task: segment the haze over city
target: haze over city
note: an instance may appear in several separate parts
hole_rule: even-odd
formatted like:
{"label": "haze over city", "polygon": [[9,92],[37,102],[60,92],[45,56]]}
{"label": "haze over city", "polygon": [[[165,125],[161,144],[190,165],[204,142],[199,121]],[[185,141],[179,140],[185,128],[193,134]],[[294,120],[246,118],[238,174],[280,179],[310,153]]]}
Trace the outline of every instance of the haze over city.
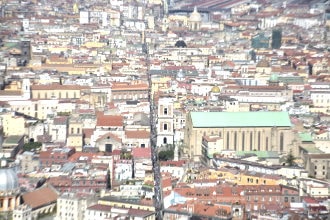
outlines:
{"label": "haze over city", "polygon": [[0,0],[0,219],[25,220],[114,220],[118,219],[147,220],[189,220],[218,219],[249,220],[329,219],[330,199],[329,187],[330,165],[330,2],[326,0],[207,0],[200,1],[160,0],[58,0]]}

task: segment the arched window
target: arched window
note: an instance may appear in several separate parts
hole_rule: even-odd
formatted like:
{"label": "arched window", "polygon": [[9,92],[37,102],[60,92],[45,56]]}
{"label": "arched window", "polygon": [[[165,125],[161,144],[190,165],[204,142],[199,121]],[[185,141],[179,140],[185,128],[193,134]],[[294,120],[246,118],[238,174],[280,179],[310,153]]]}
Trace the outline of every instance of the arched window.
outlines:
{"label": "arched window", "polygon": [[251,130],[250,132],[250,148],[251,152],[253,148],[253,134]]}
{"label": "arched window", "polygon": [[236,152],[237,148],[237,131],[235,131],[234,134],[234,149]]}
{"label": "arched window", "polygon": [[226,145],[227,151],[229,148],[229,132],[227,132],[227,135],[226,140],[227,138],[226,143],[227,141]]}
{"label": "arched window", "polygon": [[242,149],[244,152],[245,148],[245,133],[243,130],[242,135]]}
{"label": "arched window", "polygon": [[169,124],[165,123],[163,125],[163,130],[166,131],[168,130],[168,125]]}
{"label": "arched window", "polygon": [[167,137],[164,137],[163,140],[163,144],[167,144]]}
{"label": "arched window", "polygon": [[284,135],[282,131],[280,134],[280,151],[283,151],[284,147]]}
{"label": "arched window", "polygon": [[259,130],[258,133],[258,151],[260,151],[260,146],[261,138],[261,134]]}

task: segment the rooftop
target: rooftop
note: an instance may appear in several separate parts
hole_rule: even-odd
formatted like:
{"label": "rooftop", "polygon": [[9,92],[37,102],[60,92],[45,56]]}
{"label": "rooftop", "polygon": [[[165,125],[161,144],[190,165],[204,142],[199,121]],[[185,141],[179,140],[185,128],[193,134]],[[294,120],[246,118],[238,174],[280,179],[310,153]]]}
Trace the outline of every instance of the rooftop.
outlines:
{"label": "rooftop", "polygon": [[291,124],[288,112],[191,112],[191,116],[193,127],[205,128],[214,127],[212,128],[229,127],[290,127]]}

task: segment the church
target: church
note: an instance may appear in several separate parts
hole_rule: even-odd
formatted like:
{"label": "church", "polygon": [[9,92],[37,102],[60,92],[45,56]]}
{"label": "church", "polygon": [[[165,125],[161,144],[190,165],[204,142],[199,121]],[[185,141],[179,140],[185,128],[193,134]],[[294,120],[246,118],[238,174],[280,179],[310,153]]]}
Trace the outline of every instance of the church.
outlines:
{"label": "church", "polygon": [[295,136],[292,130],[289,115],[287,112],[190,112],[187,116],[186,122],[184,142],[186,146],[184,153],[198,162],[202,153],[202,137],[215,135],[220,137],[222,142],[221,146],[219,146],[218,152],[225,151],[249,151],[253,150],[262,151],[270,151],[287,152],[294,147]]}

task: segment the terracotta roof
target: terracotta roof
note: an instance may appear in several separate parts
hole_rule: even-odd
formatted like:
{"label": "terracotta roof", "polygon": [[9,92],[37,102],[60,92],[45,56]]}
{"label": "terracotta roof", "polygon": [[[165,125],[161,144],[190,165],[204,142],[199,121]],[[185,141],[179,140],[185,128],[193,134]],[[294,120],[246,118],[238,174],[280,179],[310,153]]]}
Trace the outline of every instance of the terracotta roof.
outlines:
{"label": "terracotta roof", "polygon": [[98,204],[91,206],[86,209],[90,210],[94,210],[106,212],[110,212],[112,207],[113,206],[105,205]]}
{"label": "terracotta roof", "polygon": [[127,131],[125,132],[126,138],[137,139],[146,139],[150,138],[150,132],[143,130],[139,131]]}
{"label": "terracotta roof", "polygon": [[66,116],[61,116],[54,118],[53,124],[56,125],[66,125],[67,123],[68,117]]}
{"label": "terracotta roof", "polygon": [[131,209],[133,208],[129,209],[128,214],[129,216],[140,217],[145,217],[153,214],[155,212],[145,210],[137,209]]}
{"label": "terracotta roof", "polygon": [[112,86],[112,92],[117,91],[121,91],[138,90],[148,90],[148,85],[144,83],[136,84],[120,83],[115,84],[115,82]]}
{"label": "terracotta roof", "polygon": [[151,149],[149,148],[133,148],[132,151],[133,158],[137,159],[138,158],[151,158]]}
{"label": "terracotta roof", "polygon": [[179,167],[183,167],[181,166],[185,165],[186,161],[184,160],[181,160],[177,161],[163,161],[159,162],[161,163],[161,166],[168,166]]}
{"label": "terracotta roof", "polygon": [[171,177],[170,179],[169,177],[165,178],[163,176],[162,181],[162,185],[160,185],[164,188],[162,189],[169,187],[173,186],[172,185]]}
{"label": "terracotta roof", "polygon": [[55,83],[54,84],[44,85],[33,85],[31,86],[31,90],[78,90],[90,88],[86,86],[74,85],[63,85]]}
{"label": "terracotta roof", "polygon": [[56,203],[56,201],[58,197],[58,195],[56,191],[50,187],[46,186],[48,187],[43,187],[35,190],[35,191],[24,194],[22,196],[24,203],[25,204],[29,205],[32,209],[34,209],[51,204],[52,203]]}
{"label": "terracotta roof", "polygon": [[105,115],[101,113],[99,114],[97,114],[97,121],[96,126],[114,127],[122,127],[123,125],[123,117],[120,115]]}
{"label": "terracotta roof", "polygon": [[56,187],[59,186],[68,186],[68,187],[72,185],[72,179],[68,176],[59,176],[57,177],[50,177],[47,182],[52,185]]}
{"label": "terracotta roof", "polygon": [[94,133],[94,129],[92,128],[85,128],[83,129],[82,130],[83,134],[85,138],[91,138],[92,134]]}

